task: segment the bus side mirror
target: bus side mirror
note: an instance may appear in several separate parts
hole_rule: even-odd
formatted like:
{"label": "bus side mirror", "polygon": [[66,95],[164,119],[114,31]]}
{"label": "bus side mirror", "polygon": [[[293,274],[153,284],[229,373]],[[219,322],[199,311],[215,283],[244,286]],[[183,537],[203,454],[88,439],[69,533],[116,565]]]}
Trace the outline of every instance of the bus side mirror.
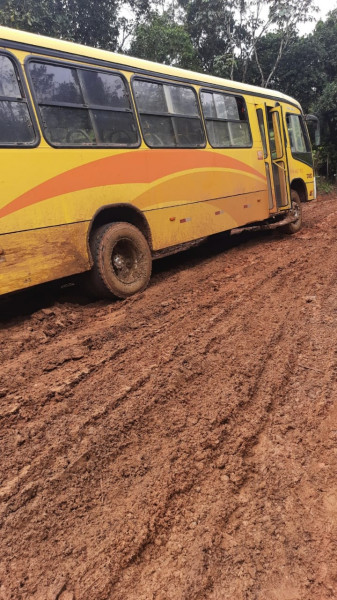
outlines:
{"label": "bus side mirror", "polygon": [[319,120],[317,116],[310,114],[308,114],[304,116],[305,122],[306,122],[312,144],[316,146],[319,146],[321,141],[320,134],[320,124]]}

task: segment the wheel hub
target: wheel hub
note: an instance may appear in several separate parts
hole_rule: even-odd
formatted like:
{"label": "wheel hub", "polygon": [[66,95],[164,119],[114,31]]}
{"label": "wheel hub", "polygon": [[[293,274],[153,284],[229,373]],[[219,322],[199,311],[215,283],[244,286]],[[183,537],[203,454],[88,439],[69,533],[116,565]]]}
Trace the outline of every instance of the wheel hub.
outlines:
{"label": "wheel hub", "polygon": [[122,238],[117,241],[112,252],[111,259],[112,266],[116,276],[117,276],[120,281],[126,284],[132,284],[140,277],[139,264],[139,252],[130,239],[126,238]]}
{"label": "wheel hub", "polygon": [[113,256],[113,263],[115,267],[119,270],[123,269],[123,268],[125,265],[124,257],[119,254]]}
{"label": "wheel hub", "polygon": [[295,202],[293,202],[291,212],[295,220],[297,220],[299,218],[300,212],[298,204]]}

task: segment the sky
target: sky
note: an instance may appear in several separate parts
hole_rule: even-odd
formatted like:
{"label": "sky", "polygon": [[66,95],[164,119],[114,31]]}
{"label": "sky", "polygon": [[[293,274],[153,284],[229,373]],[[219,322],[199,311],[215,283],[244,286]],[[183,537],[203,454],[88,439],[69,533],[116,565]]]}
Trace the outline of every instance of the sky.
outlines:
{"label": "sky", "polygon": [[300,33],[303,34],[310,33],[314,28],[319,19],[325,20],[327,13],[337,8],[337,0],[316,0],[316,3],[320,11],[315,15],[315,21],[302,25],[299,29]]}

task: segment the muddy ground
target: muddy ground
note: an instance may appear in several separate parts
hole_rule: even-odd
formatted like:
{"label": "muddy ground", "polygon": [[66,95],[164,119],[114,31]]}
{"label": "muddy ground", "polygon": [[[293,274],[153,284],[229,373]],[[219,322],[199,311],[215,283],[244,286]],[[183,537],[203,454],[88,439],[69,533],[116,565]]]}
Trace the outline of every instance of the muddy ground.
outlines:
{"label": "muddy ground", "polygon": [[304,230],[292,237],[276,232],[252,232],[231,236],[230,242],[205,243],[182,254],[156,262],[150,287],[137,297],[114,303],[88,301],[75,287],[42,286],[2,301],[0,341],[1,378],[0,389],[1,484],[0,495],[0,600],[323,600],[337,598],[337,292],[337,199],[329,197],[304,206]]}

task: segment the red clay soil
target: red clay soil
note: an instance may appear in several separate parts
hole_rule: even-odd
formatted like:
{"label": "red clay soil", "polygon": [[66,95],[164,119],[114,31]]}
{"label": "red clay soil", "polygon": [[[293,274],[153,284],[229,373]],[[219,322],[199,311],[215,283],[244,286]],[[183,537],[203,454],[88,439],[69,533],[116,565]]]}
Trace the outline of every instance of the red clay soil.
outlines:
{"label": "red clay soil", "polygon": [[252,232],[232,235],[226,246],[220,240],[156,262],[150,287],[137,297],[114,303],[82,299],[76,287],[56,288],[44,285],[2,301],[0,412],[1,461],[0,516],[0,599],[5,600],[320,600],[337,599],[337,317],[337,199],[329,197],[304,206],[304,229],[293,237],[276,232]]}

